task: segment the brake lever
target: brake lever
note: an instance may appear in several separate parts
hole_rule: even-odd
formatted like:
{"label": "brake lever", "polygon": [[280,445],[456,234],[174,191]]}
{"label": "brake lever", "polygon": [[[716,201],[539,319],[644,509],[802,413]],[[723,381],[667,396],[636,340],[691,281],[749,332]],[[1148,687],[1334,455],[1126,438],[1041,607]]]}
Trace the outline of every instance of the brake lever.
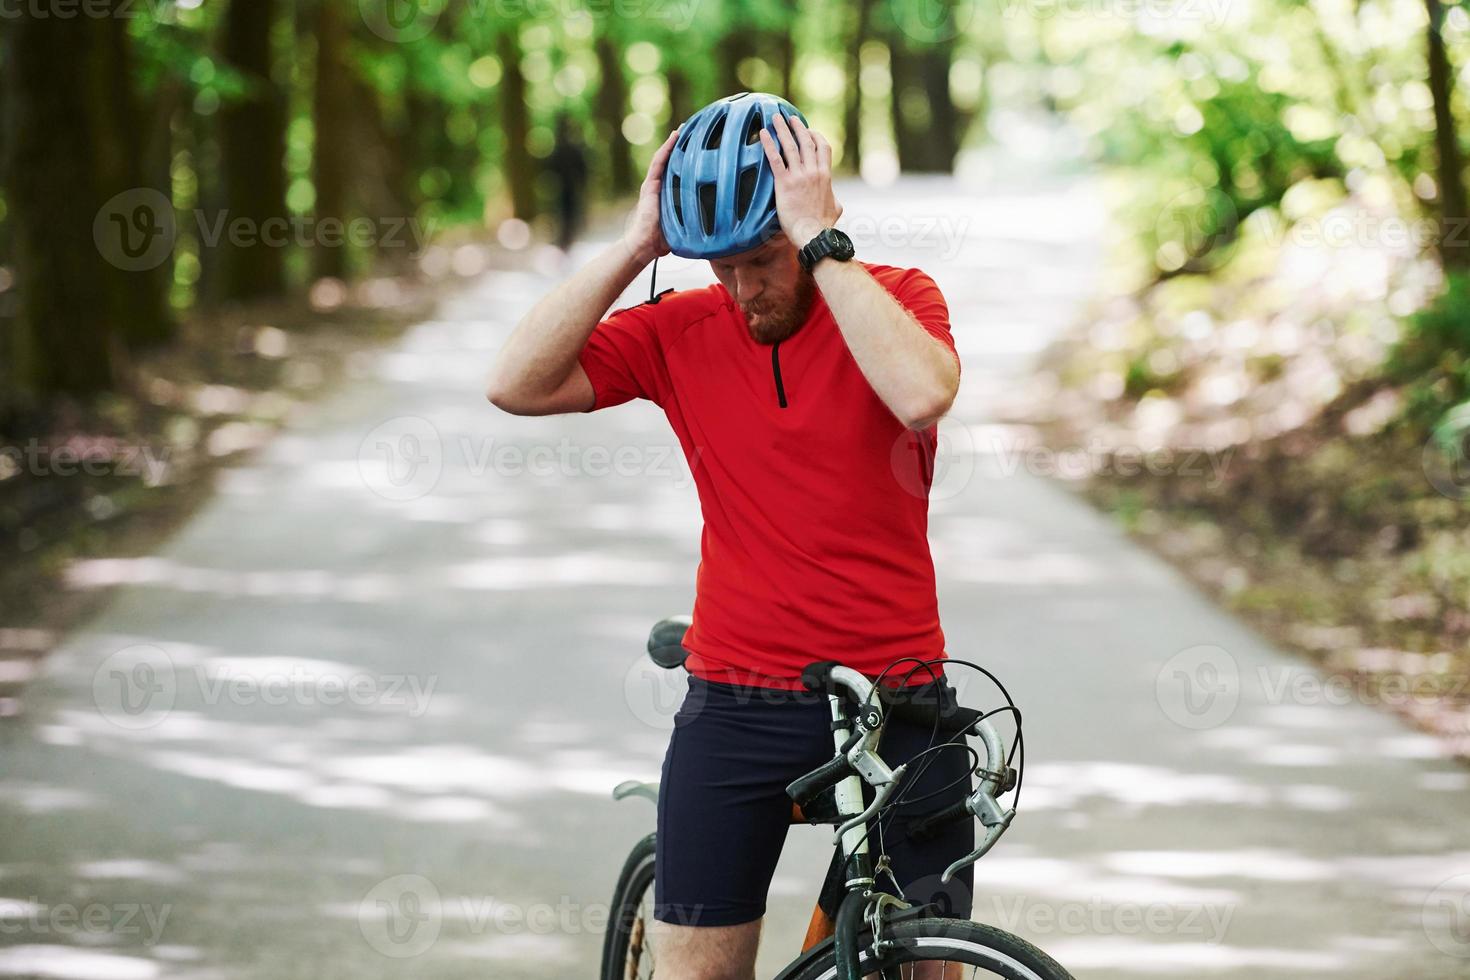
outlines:
{"label": "brake lever", "polygon": [[893,770],[890,780],[875,786],[874,800],[863,812],[849,819],[837,828],[834,838],[834,843],[840,841],[845,833],[856,827],[865,825],[887,802],[900,783],[907,769],[907,763]]}
{"label": "brake lever", "polygon": [[1002,813],[999,821],[990,826],[984,842],[967,856],[956,861],[948,867],[941,877],[941,884],[948,884],[956,873],[966,867],[975,863],[989,851],[1009,826],[1015,815],[1016,809],[1012,808]]}
{"label": "brake lever", "polygon": [[[1016,812],[1014,807],[1003,810],[996,797],[1003,792],[1009,770],[998,772],[987,769],[979,785],[966,800],[966,807],[987,829],[987,834],[979,846],[969,854],[951,864],[941,876],[941,884],[948,884],[956,873],[966,867],[975,863],[989,851],[1011,824]],[[982,735],[994,736],[994,730],[990,729]],[[987,737],[987,745],[992,740]]]}

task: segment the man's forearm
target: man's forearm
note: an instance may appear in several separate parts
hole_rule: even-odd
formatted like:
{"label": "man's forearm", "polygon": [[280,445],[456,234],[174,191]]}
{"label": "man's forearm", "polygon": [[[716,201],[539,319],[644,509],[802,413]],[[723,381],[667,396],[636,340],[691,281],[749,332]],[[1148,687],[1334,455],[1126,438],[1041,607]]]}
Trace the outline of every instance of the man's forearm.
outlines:
{"label": "man's forearm", "polygon": [[958,389],[959,371],[953,354],[914,320],[905,308],[858,263],[827,260],[818,262],[812,273],[858,366],[876,394],[906,426],[920,429],[938,420],[949,410]]}
{"label": "man's forearm", "polygon": [[540,300],[519,322],[499,354],[491,374],[490,388],[498,392],[534,396],[552,392],[568,377],[594,328],[617,298],[648,264],[621,240],[613,244]]}

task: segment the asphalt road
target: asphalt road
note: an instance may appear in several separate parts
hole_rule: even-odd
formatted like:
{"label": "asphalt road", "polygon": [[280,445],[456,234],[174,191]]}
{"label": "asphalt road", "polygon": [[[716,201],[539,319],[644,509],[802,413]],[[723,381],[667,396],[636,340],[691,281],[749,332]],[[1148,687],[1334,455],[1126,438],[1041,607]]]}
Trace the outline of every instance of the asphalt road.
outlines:
{"label": "asphalt road", "polygon": [[[691,605],[700,516],[688,470],[657,408],[637,404],[578,418],[512,419],[491,409],[480,394],[486,367],[519,314],[556,279],[552,271],[488,273],[386,353],[363,358],[357,377],[224,479],[218,496],[152,558],[81,565],[77,583],[124,583],[109,606],[51,657],[21,716],[0,724],[0,975],[70,979],[591,977],[611,887],[625,849],[653,825],[647,802],[609,800],[617,781],[656,775],[681,684],[653,673],[641,653],[649,625]],[[951,655],[976,659],[1004,679],[1025,713],[1029,763],[1016,826],[977,870],[976,917],[1031,937],[1081,976],[1445,978],[1470,974],[1470,779],[1426,740],[1262,642],[1044,474],[1055,459],[1018,453],[988,419],[996,400],[1024,381],[1034,351],[1081,314],[1098,287],[1103,222],[1096,187],[1079,178],[1039,177],[1020,167],[972,181],[910,179],[881,190],[844,186],[840,195],[863,257],[926,268],[946,291],[966,373],[932,503],[932,540]],[[760,966],[768,976],[795,953],[829,850],[824,830],[794,829],[775,882]],[[668,262],[668,284],[708,281],[699,264]],[[970,703],[994,704],[979,683],[963,686]]]}

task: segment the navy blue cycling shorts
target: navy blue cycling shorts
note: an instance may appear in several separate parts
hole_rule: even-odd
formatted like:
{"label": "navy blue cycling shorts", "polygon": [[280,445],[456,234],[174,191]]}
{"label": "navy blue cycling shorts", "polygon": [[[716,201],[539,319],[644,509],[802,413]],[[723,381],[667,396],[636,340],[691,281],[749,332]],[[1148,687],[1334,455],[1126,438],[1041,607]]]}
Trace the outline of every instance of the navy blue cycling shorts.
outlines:
{"label": "navy blue cycling shorts", "polygon": [[[658,802],[654,918],[678,925],[715,926],[745,923],[764,916],[767,894],[790,824],[792,805],[784,787],[835,756],[829,701],[825,694],[734,686],[690,676],[690,688],[680,708],[663,765]],[[911,772],[898,795],[914,801],[894,807],[883,823],[883,836],[895,875],[909,902],[935,902],[941,914],[969,919],[972,909],[973,868],[966,868],[945,886],[939,878],[948,865],[974,847],[974,820],[958,821],[922,843],[907,840],[905,820],[937,810],[969,794],[972,755],[953,747],[924,757],[933,762],[916,781]],[[893,768],[911,759],[937,739],[931,727],[888,719],[878,753]],[[880,875],[877,887],[892,893],[892,883]],[[875,828],[869,846],[875,858],[879,851]],[[947,792],[918,801],[951,783]],[[821,882],[812,882],[814,902]]]}

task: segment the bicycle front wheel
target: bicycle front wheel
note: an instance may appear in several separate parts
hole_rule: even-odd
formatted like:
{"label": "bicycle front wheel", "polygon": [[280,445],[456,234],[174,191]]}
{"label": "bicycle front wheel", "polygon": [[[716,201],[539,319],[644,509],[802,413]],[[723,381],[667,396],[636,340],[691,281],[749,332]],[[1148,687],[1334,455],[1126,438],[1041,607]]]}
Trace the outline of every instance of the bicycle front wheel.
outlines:
{"label": "bicycle front wheel", "polygon": [[656,834],[650,834],[636,844],[626,860],[615,889],[605,937],[601,975],[604,980],[650,980],[654,974],[654,950],[649,946],[648,925],[653,919],[652,910]]}
{"label": "bicycle front wheel", "polygon": [[[867,947],[861,951],[860,968],[864,977],[881,977],[885,980],[946,980],[984,978],[1004,978],[1008,980],[1075,980],[1069,973],[1047,954],[1026,940],[988,925],[971,921],[942,918],[924,918],[892,925],[886,932],[895,947],[880,964],[874,963]],[[829,952],[793,980],[835,980],[837,973],[834,954]]]}

